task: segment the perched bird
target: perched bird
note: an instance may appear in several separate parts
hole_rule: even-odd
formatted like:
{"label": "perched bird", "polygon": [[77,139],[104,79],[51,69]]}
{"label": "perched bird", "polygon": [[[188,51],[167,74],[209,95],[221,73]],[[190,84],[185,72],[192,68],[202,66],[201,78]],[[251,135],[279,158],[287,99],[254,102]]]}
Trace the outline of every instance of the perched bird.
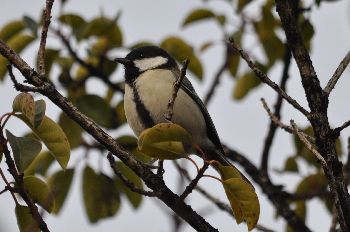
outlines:
{"label": "perched bird", "polygon": [[[138,137],[142,131],[155,125],[167,121],[164,115],[167,112],[168,102],[172,97],[174,83],[180,76],[180,70],[175,60],[164,50],[155,46],[145,46],[133,50],[124,58],[116,58],[115,61],[124,65],[125,69],[125,86],[124,105],[127,121],[130,126]],[[185,76],[174,103],[172,121],[186,129],[192,136],[194,141],[201,149],[204,153],[207,160],[216,160],[225,166],[231,165],[224,156],[224,151],[215,127],[209,114],[205,106],[195,91],[192,85]]]}

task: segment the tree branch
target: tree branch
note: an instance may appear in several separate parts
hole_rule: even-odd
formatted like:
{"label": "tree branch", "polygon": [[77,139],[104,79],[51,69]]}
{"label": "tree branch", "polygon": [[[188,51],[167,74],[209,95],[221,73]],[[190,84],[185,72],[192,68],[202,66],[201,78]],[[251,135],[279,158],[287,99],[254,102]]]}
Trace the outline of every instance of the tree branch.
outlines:
{"label": "tree branch", "polygon": [[305,109],[294,99],[290,96],[279,86],[274,82],[263,72],[257,67],[246,52],[231,38],[230,41],[231,46],[240,53],[241,57],[246,61],[248,65],[259,79],[264,83],[268,85],[273,89],[280,95],[289,103],[296,109],[300,111],[301,113],[307,117],[309,116],[309,112]]}
{"label": "tree branch", "polygon": [[324,169],[328,169],[327,164],[324,158],[323,157],[313,146],[301,132],[297,127],[294,121],[292,120],[291,119],[291,124],[295,133],[304,144],[307,148],[308,150],[312,152],[321,163]]}
{"label": "tree branch", "polygon": [[328,96],[332,90],[335,86],[337,82],[340,78],[342,74],[345,70],[350,62],[350,50],[343,59],[339,65],[331,78],[324,89],[324,91]]}
{"label": "tree branch", "polygon": [[325,174],[326,174],[337,210],[338,219],[342,231],[350,231],[350,196],[344,181],[342,169],[342,164],[339,160],[336,151],[335,141],[328,119],[327,113],[329,100],[328,98],[328,94],[322,90],[319,80],[317,76],[308,52],[303,41],[298,23],[298,7],[299,1],[293,0],[276,0],[276,8],[281,20],[284,31],[285,31],[288,43],[297,64],[300,74],[302,83],[307,99],[310,110],[310,114],[308,117],[311,123],[315,135],[317,148],[319,153],[324,155],[324,158],[327,163],[328,170],[324,169]]}
{"label": "tree branch", "polygon": [[40,76],[45,76],[45,52],[46,42],[48,30],[51,20],[51,11],[54,1],[55,0],[46,0],[46,7],[44,11],[43,18],[43,25],[41,34],[40,45],[38,52],[38,59],[37,64],[38,72]]}

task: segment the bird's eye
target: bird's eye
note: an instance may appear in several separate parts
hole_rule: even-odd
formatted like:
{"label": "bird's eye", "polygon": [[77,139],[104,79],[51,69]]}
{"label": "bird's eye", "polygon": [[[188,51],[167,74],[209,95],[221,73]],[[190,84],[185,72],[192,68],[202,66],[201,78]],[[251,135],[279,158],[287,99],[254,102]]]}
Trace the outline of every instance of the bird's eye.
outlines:
{"label": "bird's eye", "polygon": [[141,53],[140,56],[140,58],[144,58],[144,54]]}

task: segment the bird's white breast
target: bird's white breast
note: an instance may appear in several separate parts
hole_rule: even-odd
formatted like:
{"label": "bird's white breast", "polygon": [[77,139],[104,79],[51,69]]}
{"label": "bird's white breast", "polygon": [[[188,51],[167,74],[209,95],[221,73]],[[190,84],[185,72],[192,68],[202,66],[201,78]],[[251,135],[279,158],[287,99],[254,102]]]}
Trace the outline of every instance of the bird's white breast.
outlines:
{"label": "bird's white breast", "polygon": [[[136,86],[139,96],[155,123],[166,122],[164,115],[167,110],[167,106],[168,102],[171,98],[173,91],[173,86],[175,79],[174,75],[170,70],[156,69],[154,70],[150,70],[145,72],[139,76],[136,82]],[[192,134],[194,141],[199,144],[207,139],[206,130],[206,124],[199,106],[180,88],[175,102],[172,121],[180,125]],[[145,129],[140,118],[139,118],[134,101],[133,89],[130,86],[126,85],[124,99],[124,105],[127,121],[137,136]]]}

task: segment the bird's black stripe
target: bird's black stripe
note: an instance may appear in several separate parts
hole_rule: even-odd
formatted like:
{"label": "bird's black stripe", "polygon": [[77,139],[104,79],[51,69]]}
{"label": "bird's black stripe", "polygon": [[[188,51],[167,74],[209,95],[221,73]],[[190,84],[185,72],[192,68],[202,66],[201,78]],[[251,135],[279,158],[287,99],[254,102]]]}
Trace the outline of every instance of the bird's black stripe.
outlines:
{"label": "bird's black stripe", "polygon": [[141,121],[144,127],[147,128],[153,127],[155,124],[155,123],[151,116],[149,111],[145,106],[140,97],[138,93],[136,85],[133,83],[129,85],[131,87],[133,91],[133,95],[134,101],[136,105],[136,110]]}

